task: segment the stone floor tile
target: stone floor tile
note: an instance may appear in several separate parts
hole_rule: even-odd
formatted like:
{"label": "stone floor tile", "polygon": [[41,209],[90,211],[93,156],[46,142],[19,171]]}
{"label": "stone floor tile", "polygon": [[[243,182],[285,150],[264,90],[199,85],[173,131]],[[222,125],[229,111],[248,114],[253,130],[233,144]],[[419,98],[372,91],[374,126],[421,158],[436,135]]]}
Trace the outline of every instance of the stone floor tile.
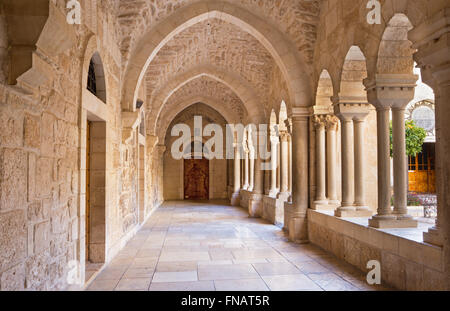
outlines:
{"label": "stone floor tile", "polygon": [[322,291],[322,288],[320,287],[314,282],[305,275],[303,274],[296,274],[292,275],[270,276],[264,276],[262,277],[265,282],[268,286],[270,290],[275,291]]}
{"label": "stone floor tile", "polygon": [[214,281],[198,281],[196,282],[182,282],[160,283],[151,283],[150,287],[150,291],[206,291],[215,291]]}
{"label": "stone floor tile", "polygon": [[217,291],[268,291],[268,288],[262,279],[242,279],[238,280],[214,280],[215,287]]}
{"label": "stone floor tile", "polygon": [[253,266],[259,274],[259,275],[263,276],[278,275],[282,275],[301,274],[300,270],[290,263],[256,263],[258,264],[253,264]]}
{"label": "stone floor tile", "polygon": [[144,290],[148,290],[149,286],[150,286],[151,278],[142,278],[126,279],[124,278],[120,280],[115,289],[117,291],[133,291]]}
{"label": "stone floor tile", "polygon": [[154,274],[152,282],[155,283],[181,282],[187,282],[198,281],[198,277],[196,269],[195,271],[191,271],[171,272],[157,272]]}
{"label": "stone floor tile", "polygon": [[259,278],[259,276],[254,268],[249,264],[233,264],[231,265],[202,265],[198,266],[198,272],[199,280],[231,280],[240,279]]}

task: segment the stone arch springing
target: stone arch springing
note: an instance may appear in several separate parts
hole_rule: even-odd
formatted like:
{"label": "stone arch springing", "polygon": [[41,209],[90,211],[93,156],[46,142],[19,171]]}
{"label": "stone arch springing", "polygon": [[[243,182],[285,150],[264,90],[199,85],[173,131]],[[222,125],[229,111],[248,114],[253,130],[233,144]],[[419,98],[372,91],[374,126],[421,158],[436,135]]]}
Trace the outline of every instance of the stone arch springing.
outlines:
{"label": "stone arch springing", "polygon": [[355,103],[367,102],[367,94],[363,82],[367,77],[367,72],[366,59],[361,49],[357,46],[353,45],[349,49],[344,61],[342,68],[340,81],[339,96],[340,100],[348,103],[357,102]]}
{"label": "stone arch springing", "polygon": [[95,52],[92,56],[89,65],[88,74],[86,84],[88,90],[92,93],[98,98],[105,103],[107,98],[106,95],[106,89],[105,74],[102,60],[99,53]]}
{"label": "stone arch springing", "polygon": [[377,74],[412,74],[414,66],[413,56],[414,50],[412,44],[408,39],[408,33],[413,27],[407,16],[401,13],[397,13],[390,19],[384,32],[379,46],[377,62]]}
{"label": "stone arch springing", "polygon": [[333,104],[331,100],[334,94],[334,90],[332,81],[331,77],[329,73],[325,68],[321,73],[320,75],[316,92],[316,96],[315,105],[318,108],[322,108],[329,109],[331,108]]}
{"label": "stone arch springing", "polygon": [[308,69],[295,47],[278,29],[268,27],[264,20],[243,9],[228,3],[202,1],[185,7],[165,20],[142,37],[130,59],[125,77],[125,83],[123,89],[122,109],[126,111],[134,110],[134,105],[139,86],[149,65],[161,48],[172,38],[187,27],[210,18],[216,18],[224,20],[240,27],[256,37],[274,58],[288,84],[291,106],[310,106],[311,90]]}

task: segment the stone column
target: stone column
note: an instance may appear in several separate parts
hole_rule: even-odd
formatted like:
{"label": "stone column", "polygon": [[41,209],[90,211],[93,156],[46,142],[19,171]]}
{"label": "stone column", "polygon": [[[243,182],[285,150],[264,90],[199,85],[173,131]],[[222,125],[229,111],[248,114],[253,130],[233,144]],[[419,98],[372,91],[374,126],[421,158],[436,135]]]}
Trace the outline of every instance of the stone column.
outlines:
{"label": "stone column", "polygon": [[263,165],[259,150],[266,148],[264,145],[263,148],[259,148],[260,144],[265,143],[267,138],[267,131],[258,131],[256,139],[257,144],[254,154],[254,185],[252,193],[250,196],[248,207],[250,217],[261,217],[262,215],[263,204],[262,203],[264,192],[264,171],[262,165]]}
{"label": "stone column", "polygon": [[[390,179],[391,175],[390,160],[390,107],[396,109],[405,107],[414,97],[414,91],[418,77],[414,75],[404,74],[377,74],[374,81],[370,80],[364,81],[368,94],[369,102],[376,107],[377,111],[378,171],[378,204],[377,215],[373,216],[369,221],[370,226],[378,228],[397,228],[416,227],[418,222],[406,216],[406,207],[399,209],[403,214],[392,213],[391,202],[391,186]],[[404,177],[394,176],[394,188],[397,189],[399,196],[403,197],[407,191],[406,178],[406,156],[405,147],[400,146],[404,143],[404,116],[398,115],[405,112],[394,112],[394,127],[399,127],[395,130],[394,151],[398,157],[404,157],[403,161],[400,159],[393,165],[400,164],[404,164],[405,168],[396,168],[395,171],[398,175],[399,169],[404,172]],[[406,197],[402,198],[397,198],[398,202],[406,202]],[[397,197],[397,192],[394,192],[394,197]]]}
{"label": "stone column", "polygon": [[[365,124],[365,120],[369,112],[367,108],[367,114],[362,113],[354,117],[354,135],[355,167],[355,200],[354,204],[357,210],[363,211],[367,211],[370,216],[372,214],[368,206],[366,206],[365,179],[365,167],[364,146]],[[365,106],[368,108],[368,105]]]}
{"label": "stone column", "polygon": [[239,197],[241,185],[240,166],[240,152],[241,144],[235,142],[234,147],[234,185],[233,192],[231,200],[231,205],[235,206],[239,206],[240,202]]}
{"label": "stone column", "polygon": [[347,211],[353,211],[354,209],[353,205],[354,201],[354,175],[353,164],[354,160],[353,139],[353,128],[352,119],[347,117],[342,117],[341,120],[342,127],[341,140],[342,174],[342,201],[341,205],[337,210],[337,216],[341,216],[342,212]]}
{"label": "stone column", "polygon": [[328,197],[328,205],[338,205],[341,203],[338,201],[337,190],[337,166],[336,168],[337,160],[337,133],[339,121],[337,117],[329,115],[326,118],[327,144],[327,148],[326,152],[327,156],[327,175]]}
{"label": "stone column", "polygon": [[248,191],[250,191],[250,192],[254,190],[255,170],[255,150],[253,146],[249,146],[249,182]]}
{"label": "stone column", "polygon": [[270,137],[271,149],[271,174],[270,178],[271,184],[270,189],[269,196],[275,198],[279,192],[277,188],[277,174],[278,158],[277,160],[279,139],[278,133],[276,133],[276,129],[271,129]]}
{"label": "stone column", "polygon": [[289,186],[289,165],[288,161],[289,155],[288,138],[288,134],[287,130],[280,132],[281,148],[281,187],[279,195],[278,193],[278,198],[279,198],[286,201],[289,196],[288,188]]}
{"label": "stone column", "polygon": [[244,150],[244,175],[243,188],[244,190],[248,190],[249,188],[249,150],[247,147],[247,143],[245,142],[243,146]]}
{"label": "stone column", "polygon": [[436,245],[443,246],[444,256],[444,274],[447,275],[446,282],[446,289],[450,291],[450,205],[449,180],[445,177],[450,175],[450,158],[445,150],[450,150],[450,110],[448,106],[450,98],[450,7],[447,3],[447,7],[440,10],[436,10],[437,13],[429,18],[409,32],[408,37],[413,43],[413,47],[418,50],[414,55],[415,60],[422,71],[422,77],[423,81],[432,87],[435,94],[436,136],[436,172],[437,204],[437,217],[435,226],[424,232],[424,241]]}
{"label": "stone column", "polygon": [[408,188],[407,179],[407,174],[408,170],[407,165],[406,145],[405,136],[405,107],[392,108],[393,140],[393,162],[394,184],[394,214],[398,217],[412,218],[408,215],[407,204],[407,192]]}
{"label": "stone column", "polygon": [[289,237],[291,241],[298,243],[306,242],[308,240],[307,231],[307,224],[306,217],[309,204],[309,180],[308,151],[309,122],[309,118],[312,114],[311,108],[293,108],[292,125],[292,156],[293,170],[292,209],[291,213],[289,215]]}
{"label": "stone column", "polygon": [[313,120],[316,131],[315,132],[316,143],[315,144],[315,151],[316,173],[316,197],[313,206],[316,210],[320,205],[327,205],[328,203],[326,196],[326,167],[325,130],[325,116],[316,115]]}
{"label": "stone column", "polygon": [[[341,147],[342,167],[342,199],[341,206],[336,209],[335,216],[340,217],[367,217],[372,215],[371,211],[367,208],[355,204],[355,190],[358,191],[359,200],[363,200],[363,169],[361,166],[364,164],[358,162],[355,170],[355,160],[362,160],[362,145],[355,146],[355,137],[359,144],[359,136],[361,133],[361,128],[354,129],[353,124],[354,120],[361,120],[365,119],[369,112],[369,104],[355,101],[346,103],[342,103],[340,98],[333,98],[335,105],[335,113],[341,121],[342,131]],[[358,122],[356,122],[358,127],[362,125]],[[355,130],[359,131],[355,136]]]}

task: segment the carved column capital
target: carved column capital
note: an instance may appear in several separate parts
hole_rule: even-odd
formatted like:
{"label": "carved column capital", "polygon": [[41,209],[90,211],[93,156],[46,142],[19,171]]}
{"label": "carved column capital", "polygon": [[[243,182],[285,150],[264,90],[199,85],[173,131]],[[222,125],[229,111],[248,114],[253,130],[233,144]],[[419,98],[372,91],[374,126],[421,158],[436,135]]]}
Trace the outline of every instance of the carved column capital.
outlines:
{"label": "carved column capital", "polygon": [[418,75],[410,74],[377,74],[374,79],[365,79],[364,82],[367,92],[368,101],[377,108],[406,107],[414,98],[416,83],[418,79]]}
{"label": "carved column capital", "polygon": [[287,130],[282,130],[284,131],[280,131],[280,138],[281,142],[288,142],[290,135]]}
{"label": "carved column capital", "polygon": [[326,130],[329,131],[337,131],[339,127],[339,118],[334,115],[327,115],[325,121]]}
{"label": "carved column capital", "polygon": [[326,116],[324,115],[314,115],[313,120],[312,119],[315,128],[317,129],[315,130],[320,130],[325,128],[325,124]]}

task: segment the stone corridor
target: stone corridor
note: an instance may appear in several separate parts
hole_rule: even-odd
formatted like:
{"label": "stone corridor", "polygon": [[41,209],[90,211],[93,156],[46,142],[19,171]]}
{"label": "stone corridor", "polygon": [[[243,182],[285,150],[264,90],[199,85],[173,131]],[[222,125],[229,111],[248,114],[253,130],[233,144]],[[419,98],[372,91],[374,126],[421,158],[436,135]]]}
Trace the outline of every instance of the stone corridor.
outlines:
{"label": "stone corridor", "polygon": [[287,291],[310,290],[314,291],[369,290],[384,290],[384,287],[368,285],[362,272],[311,244],[295,244],[290,242],[281,229],[261,219],[249,218],[246,211],[222,201],[198,202],[174,201],[164,203],[150,218],[137,234],[107,266],[97,275],[86,289],[93,291],[123,291],[127,290],[158,291]]}

